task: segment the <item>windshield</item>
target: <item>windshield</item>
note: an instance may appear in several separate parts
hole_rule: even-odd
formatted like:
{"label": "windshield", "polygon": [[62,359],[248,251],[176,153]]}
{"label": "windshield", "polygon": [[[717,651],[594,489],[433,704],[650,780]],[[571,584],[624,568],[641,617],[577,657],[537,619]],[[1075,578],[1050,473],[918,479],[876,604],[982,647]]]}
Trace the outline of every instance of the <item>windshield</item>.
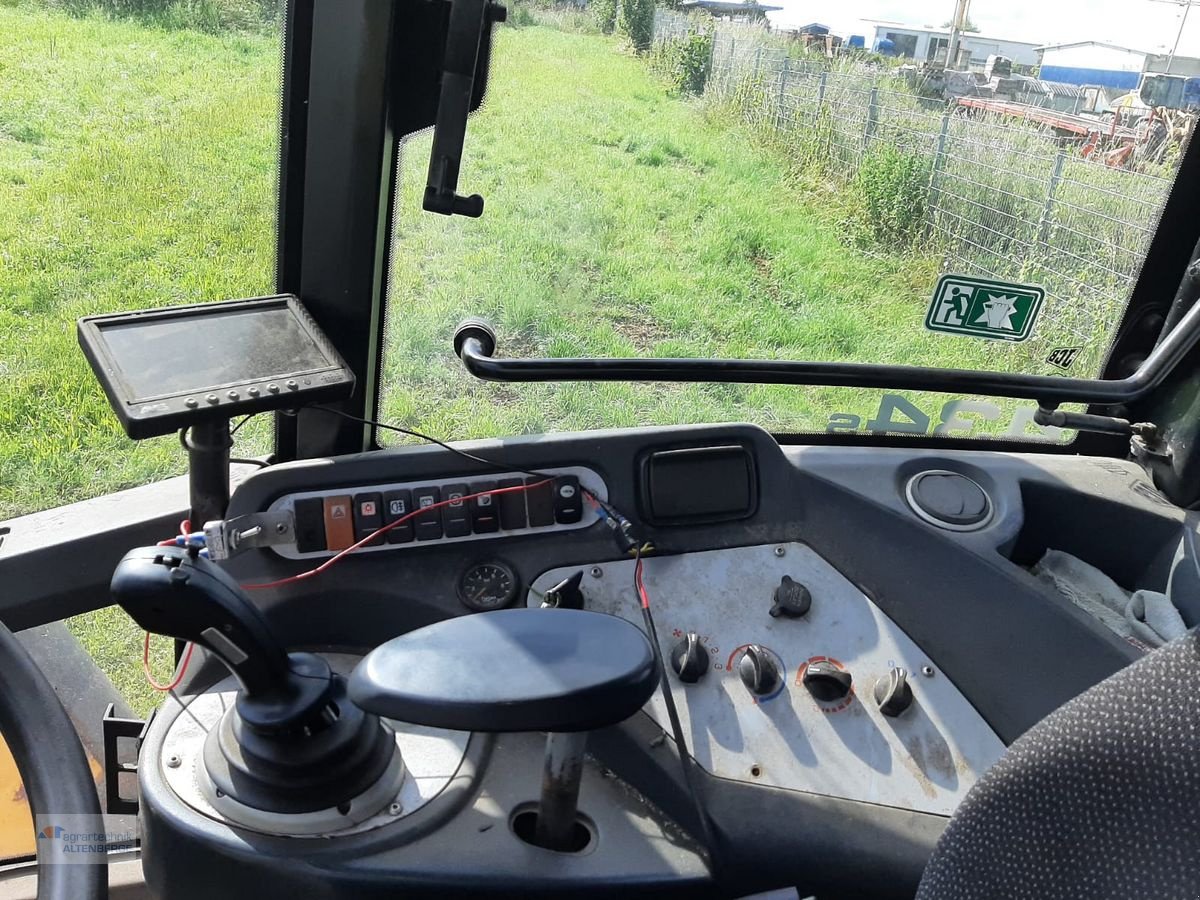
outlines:
{"label": "windshield", "polygon": [[892,432],[1065,441],[1070,435],[1033,424],[1033,403],[855,389],[719,385],[489,385],[470,380],[450,351],[447,336],[464,315],[484,315],[498,326],[501,356],[711,357],[866,362],[1091,378],[1100,376],[1200,104],[1200,26],[1186,27],[1187,7],[1147,0],[1123,4],[999,2],[745,4],[697,0],[669,9],[638,1],[594,0],[586,5],[517,3],[496,37],[488,98],[469,126],[460,190],[487,198],[482,219],[445,218],[420,211],[431,138],[426,134],[407,141],[402,157],[383,416],[458,437],[662,423],[751,421],[777,432]]}

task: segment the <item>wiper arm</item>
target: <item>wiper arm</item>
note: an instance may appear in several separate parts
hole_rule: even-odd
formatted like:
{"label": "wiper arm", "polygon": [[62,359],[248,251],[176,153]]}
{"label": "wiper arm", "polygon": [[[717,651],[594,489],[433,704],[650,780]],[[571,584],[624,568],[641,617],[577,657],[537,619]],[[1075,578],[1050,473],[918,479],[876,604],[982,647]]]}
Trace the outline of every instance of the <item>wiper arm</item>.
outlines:
{"label": "wiper arm", "polygon": [[480,379],[503,382],[602,381],[769,384],[927,391],[1036,400],[1043,409],[1052,410],[1067,402],[1112,407],[1139,401],[1162,384],[1200,340],[1200,304],[1196,305],[1129,378],[1105,380],[860,363],[760,360],[621,358],[558,358],[512,359],[496,358],[497,342],[494,331],[484,320],[469,320],[459,325],[454,337],[454,348],[468,372]]}

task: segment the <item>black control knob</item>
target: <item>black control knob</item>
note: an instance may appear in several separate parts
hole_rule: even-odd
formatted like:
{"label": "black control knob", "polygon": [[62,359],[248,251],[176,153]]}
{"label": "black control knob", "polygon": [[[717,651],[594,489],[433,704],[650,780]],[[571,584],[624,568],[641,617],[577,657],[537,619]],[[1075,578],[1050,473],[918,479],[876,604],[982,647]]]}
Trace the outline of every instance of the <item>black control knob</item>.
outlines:
{"label": "black control knob", "polygon": [[749,645],[738,662],[738,673],[741,680],[748,690],[756,696],[764,696],[773,693],[780,685],[782,678],[778,663],[772,653],[758,645]]}
{"label": "black control knob", "polygon": [[852,674],[829,661],[816,661],[808,664],[802,682],[816,700],[827,703],[839,701],[849,695],[852,685]]}
{"label": "black control knob", "polygon": [[680,681],[687,684],[694,684],[708,672],[711,667],[710,654],[695,632],[688,632],[672,649],[670,655],[670,664]]}
{"label": "black control knob", "polygon": [[877,681],[874,690],[874,699],[881,713],[889,717],[897,717],[904,713],[913,703],[913,696],[911,688],[908,683],[908,673],[904,668],[893,667],[887,676]]}
{"label": "black control knob", "polygon": [[805,616],[810,610],[812,603],[812,596],[807,587],[788,576],[784,576],[779,586],[775,589],[773,597],[773,605],[770,611],[771,617],[798,618]]}

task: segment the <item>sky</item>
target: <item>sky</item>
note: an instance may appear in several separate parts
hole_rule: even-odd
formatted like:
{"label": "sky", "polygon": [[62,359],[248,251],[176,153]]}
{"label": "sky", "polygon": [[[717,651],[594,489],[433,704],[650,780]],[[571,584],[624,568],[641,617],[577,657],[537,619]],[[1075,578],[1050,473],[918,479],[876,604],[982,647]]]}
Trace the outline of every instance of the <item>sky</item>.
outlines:
{"label": "sky", "polygon": [[[1153,0],[971,0],[970,17],[984,34],[1028,42],[1049,43],[1096,40],[1153,52],[1169,52],[1179,31],[1183,8],[1178,3]],[[775,24],[785,27],[818,22],[828,25],[839,35],[864,34],[869,38],[874,33],[862,24],[862,19],[881,19],[913,25],[941,26],[953,18],[955,0],[762,0],[769,5],[784,6],[784,10],[770,17]],[[1200,4],[1191,9],[1179,51],[1181,55],[1200,57]]]}

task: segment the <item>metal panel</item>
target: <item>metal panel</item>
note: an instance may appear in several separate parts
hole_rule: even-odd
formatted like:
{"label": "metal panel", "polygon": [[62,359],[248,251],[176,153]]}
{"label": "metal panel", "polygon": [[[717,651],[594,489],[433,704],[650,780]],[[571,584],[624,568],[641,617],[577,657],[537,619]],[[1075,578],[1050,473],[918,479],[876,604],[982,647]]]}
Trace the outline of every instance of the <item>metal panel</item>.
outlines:
{"label": "metal panel", "polygon": [[[731,780],[949,816],[976,780],[1004,752],[1003,744],[945,674],[921,675],[930,660],[881,610],[808,546],[792,543],[648,559],[644,577],[655,612],[664,657],[683,634],[695,630],[707,645],[713,670],[692,686],[670,679],[691,753],[708,772]],[[584,585],[589,608],[638,621],[641,613],[633,594],[633,561],[600,565]],[[846,701],[819,705],[800,682],[805,664],[818,657],[835,659],[854,675],[854,689]],[[777,657],[785,674],[779,691],[757,699],[739,681],[736,662],[747,644],[763,645]],[[898,718],[884,717],[870,698],[876,680],[887,675],[892,665],[907,668],[916,701]],[[771,618],[771,595],[785,575],[808,586],[814,599],[811,611],[802,619]],[[543,574],[532,587],[540,592],[573,572],[568,567]],[[646,709],[665,730],[668,722],[663,701],[656,694]],[[531,592],[530,606],[539,602]]]}

